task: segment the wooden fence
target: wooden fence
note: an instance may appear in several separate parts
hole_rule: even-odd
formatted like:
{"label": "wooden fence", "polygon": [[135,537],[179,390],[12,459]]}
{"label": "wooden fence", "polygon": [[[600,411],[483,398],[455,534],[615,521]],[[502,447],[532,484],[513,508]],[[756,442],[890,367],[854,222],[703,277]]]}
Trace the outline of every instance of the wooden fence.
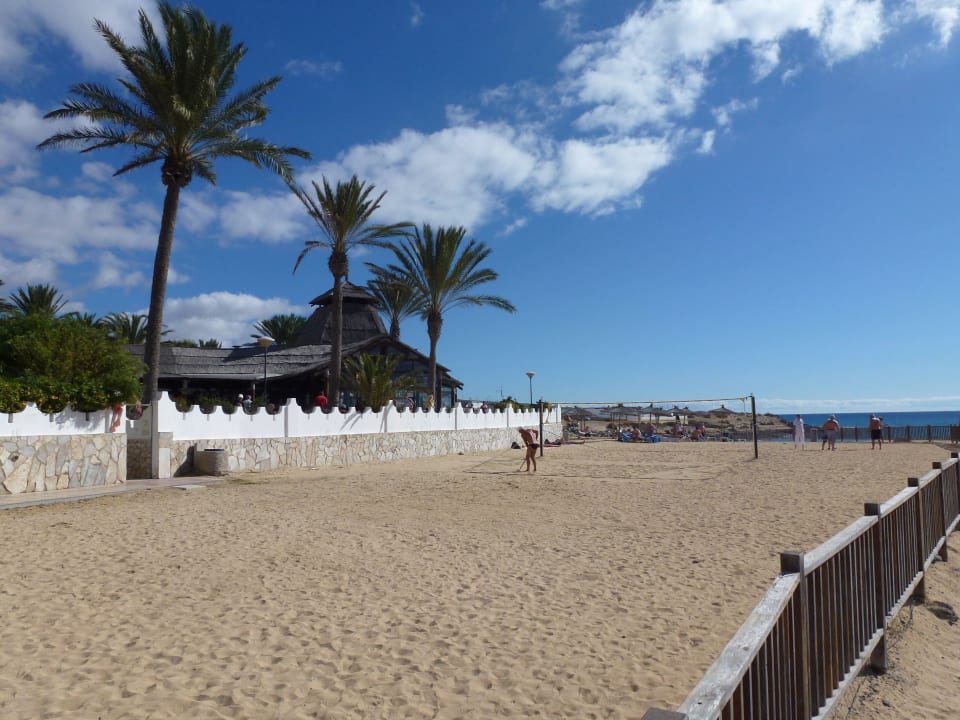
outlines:
{"label": "wooden fence", "polygon": [[960,516],[960,455],[953,452],[949,461],[934,464],[933,469],[921,477],[908,479],[908,487],[884,503],[866,503],[864,516],[808,554],[794,551],[781,553],[781,574],[678,711],[649,709],[642,720],[806,720],[827,718],[843,690],[868,663],[880,671],[886,670],[886,627],[911,597],[923,600],[925,571],[937,556],[947,561],[946,537],[957,527]]}

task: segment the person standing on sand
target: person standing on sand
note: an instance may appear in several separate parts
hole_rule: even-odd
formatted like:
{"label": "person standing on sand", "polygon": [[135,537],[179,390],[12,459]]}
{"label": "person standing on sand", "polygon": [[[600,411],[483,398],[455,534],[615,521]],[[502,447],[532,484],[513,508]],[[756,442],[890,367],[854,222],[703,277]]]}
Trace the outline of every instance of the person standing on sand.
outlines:
{"label": "person standing on sand", "polygon": [[803,450],[805,446],[805,433],[804,422],[801,415],[797,414],[794,421],[793,426],[794,442],[795,448],[799,447],[799,449]]}
{"label": "person standing on sand", "polygon": [[834,415],[830,415],[828,419],[822,427],[824,434],[821,450],[822,450],[829,445],[829,449],[835,450],[837,435],[840,429],[840,426]]}
{"label": "person standing on sand", "polygon": [[520,427],[518,430],[526,447],[526,453],[525,458],[526,470],[528,473],[532,462],[534,472],[537,470],[536,459],[536,452],[539,446],[536,441],[538,437],[538,431],[527,429]]}
{"label": "person standing on sand", "polygon": [[883,426],[882,419],[875,414],[870,417],[869,426],[871,441],[871,449],[874,449],[879,442],[879,447],[881,450],[883,445],[882,428]]}

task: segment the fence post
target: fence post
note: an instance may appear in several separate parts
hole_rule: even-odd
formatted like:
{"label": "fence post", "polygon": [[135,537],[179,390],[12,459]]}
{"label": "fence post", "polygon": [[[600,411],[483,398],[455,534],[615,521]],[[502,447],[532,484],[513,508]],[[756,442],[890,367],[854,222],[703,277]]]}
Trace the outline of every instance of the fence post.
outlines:
{"label": "fence post", "polygon": [[920,579],[914,592],[913,597],[920,602],[925,602],[926,598],[925,587],[925,560],[924,537],[923,502],[922,495],[919,490],[919,478],[911,477],[908,480],[908,486],[917,488],[915,508],[916,506],[916,524],[918,573],[920,573]]}
{"label": "fence post", "polygon": [[928,423],[927,428],[927,440],[928,442],[932,442],[932,427]]}
{"label": "fence post", "polygon": [[888,551],[887,545],[883,541],[881,525],[882,513],[882,503],[866,503],[864,509],[865,515],[876,517],[876,522],[871,531],[872,538],[875,593],[874,591],[876,613],[875,618],[874,629],[881,629],[881,637],[870,658],[870,665],[877,673],[885,673],[887,669],[887,628],[886,617],[888,605],[887,586],[885,579],[887,565]]}
{"label": "fence post", "polygon": [[798,640],[795,649],[794,662],[797,669],[797,680],[800,693],[797,705],[799,716],[805,720],[811,717],[811,697],[809,635],[808,622],[808,599],[804,557],[804,553],[799,551],[785,551],[780,554],[781,564],[781,573],[798,573],[799,581],[795,597],[796,603],[796,616],[793,625]]}
{"label": "fence post", "polygon": [[944,540],[939,553],[941,560],[945,562],[948,560],[948,551],[946,531],[949,526],[949,521],[947,515],[946,491],[945,486],[946,480],[941,462],[933,462],[933,468],[939,470],[939,480],[940,512],[943,519]]}

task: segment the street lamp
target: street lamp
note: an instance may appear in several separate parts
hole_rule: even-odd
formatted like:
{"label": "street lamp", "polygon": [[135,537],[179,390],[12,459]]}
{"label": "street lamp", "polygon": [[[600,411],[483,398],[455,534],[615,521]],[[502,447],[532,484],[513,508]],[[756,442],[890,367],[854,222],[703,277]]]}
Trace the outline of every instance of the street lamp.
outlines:
{"label": "street lamp", "polygon": [[257,338],[257,342],[263,349],[264,354],[263,357],[263,373],[264,385],[263,389],[264,403],[268,402],[267,395],[267,349],[275,342],[273,338],[268,336],[262,336]]}
{"label": "street lamp", "polygon": [[526,374],[529,380],[530,392],[530,404],[532,407],[533,403],[532,380],[535,374],[535,373],[529,370]]}

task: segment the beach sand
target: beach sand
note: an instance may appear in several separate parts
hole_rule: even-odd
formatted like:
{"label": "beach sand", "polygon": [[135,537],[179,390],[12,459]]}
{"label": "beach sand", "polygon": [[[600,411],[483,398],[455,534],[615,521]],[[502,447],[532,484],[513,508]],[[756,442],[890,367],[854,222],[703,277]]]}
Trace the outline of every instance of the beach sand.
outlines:
{"label": "beach sand", "polygon": [[[648,706],[676,709],[778,574],[780,550],[810,550],[862,514],[864,501],[885,501],[950,451],[932,444],[894,444],[872,452],[868,444],[841,444],[835,452],[768,442],[754,461],[751,443],[623,444],[605,440],[547,449],[537,474],[519,472],[521,450],[236,476],[199,490],[169,489],[0,512],[0,718],[154,718],[639,718]],[[955,679],[930,701],[955,693]],[[960,548],[955,556],[944,568],[960,567]]]}

